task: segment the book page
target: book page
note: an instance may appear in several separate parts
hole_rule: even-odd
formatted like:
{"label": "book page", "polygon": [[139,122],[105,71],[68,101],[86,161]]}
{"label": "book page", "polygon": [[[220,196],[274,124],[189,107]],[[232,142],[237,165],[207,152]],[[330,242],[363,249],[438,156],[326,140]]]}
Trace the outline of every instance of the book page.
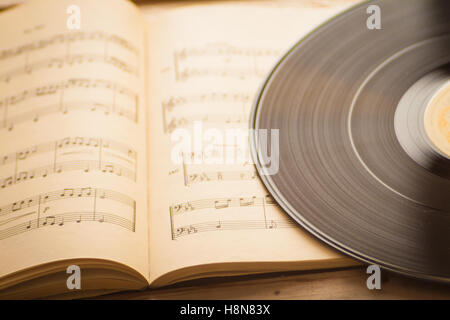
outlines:
{"label": "book page", "polygon": [[144,11],[149,24],[149,124],[150,235],[150,270],[151,282],[169,271],[205,264],[244,262],[287,262],[336,260],[343,257],[320,243],[296,225],[279,208],[260,182],[248,150],[248,127],[250,110],[259,87],[270,69],[293,44],[326,19],[356,3],[356,1],[301,1],[297,2],[259,2],[251,4],[239,2],[223,4],[197,5],[171,10],[154,15],[152,10]]}
{"label": "book page", "polygon": [[47,0],[30,2],[0,14],[0,133],[0,278],[45,263],[70,259],[103,259],[126,265],[146,278],[148,274],[146,139],[145,54],[145,29],[141,15],[134,5],[125,1]]}

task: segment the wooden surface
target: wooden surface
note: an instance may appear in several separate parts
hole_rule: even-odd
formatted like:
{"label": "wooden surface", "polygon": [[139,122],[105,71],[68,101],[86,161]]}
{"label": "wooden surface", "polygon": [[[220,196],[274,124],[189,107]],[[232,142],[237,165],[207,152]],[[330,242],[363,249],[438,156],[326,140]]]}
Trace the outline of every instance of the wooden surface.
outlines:
{"label": "wooden surface", "polygon": [[450,299],[450,285],[423,281],[409,278],[395,274],[382,271],[382,285],[381,290],[369,290],[366,286],[367,275],[364,268],[357,268],[343,269],[331,271],[299,272],[215,279],[205,279],[187,282],[169,287],[138,292],[125,292],[99,297],[103,299],[196,299],[204,300],[211,299],[293,299]]}

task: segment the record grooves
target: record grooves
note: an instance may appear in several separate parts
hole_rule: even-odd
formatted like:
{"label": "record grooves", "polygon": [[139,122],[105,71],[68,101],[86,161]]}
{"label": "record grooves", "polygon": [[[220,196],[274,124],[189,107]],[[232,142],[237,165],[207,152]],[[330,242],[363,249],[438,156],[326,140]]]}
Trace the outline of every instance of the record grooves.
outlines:
{"label": "record grooves", "polygon": [[[269,176],[263,164],[270,159],[261,151],[257,133],[251,136],[253,157],[263,182],[279,204],[292,218],[317,237],[343,252],[364,261],[377,264],[395,271],[422,278],[450,281],[450,158],[445,152],[448,143],[439,136],[449,134],[450,112],[446,104],[450,99],[450,2],[445,0],[381,0],[360,4],[339,15],[312,32],[293,47],[274,68],[261,88],[254,106],[250,126],[254,129],[279,129],[279,172]],[[380,6],[382,14],[382,30],[366,29],[367,7],[372,4]]]}

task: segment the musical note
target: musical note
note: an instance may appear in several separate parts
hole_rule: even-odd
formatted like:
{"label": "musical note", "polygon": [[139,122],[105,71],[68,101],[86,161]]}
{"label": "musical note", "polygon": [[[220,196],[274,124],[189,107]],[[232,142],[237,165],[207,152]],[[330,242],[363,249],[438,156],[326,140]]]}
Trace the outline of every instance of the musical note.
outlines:
{"label": "musical note", "polygon": [[254,196],[250,198],[240,198],[240,206],[249,206],[254,205],[256,197]]}
{"label": "musical note", "polygon": [[16,183],[27,180],[29,177],[31,178],[33,177],[34,179],[34,173],[30,173],[30,176],[29,175],[28,171],[21,171],[23,172],[18,173],[15,178],[15,183]]}
{"label": "musical note", "polygon": [[267,225],[267,228],[272,229],[277,228],[278,226],[277,222],[273,220],[272,221],[271,219],[270,224]]}
{"label": "musical note", "polygon": [[266,225],[266,220],[238,220],[226,221],[222,220],[216,221],[210,221],[184,226],[177,227],[172,234],[172,239],[176,240],[182,237],[197,234],[203,232],[220,231],[247,230],[263,230],[265,229],[270,230],[284,228],[295,228],[296,226],[295,222],[285,219],[287,220],[272,220],[270,224]]}
{"label": "musical note", "polygon": [[[187,229],[191,228],[197,233],[206,231],[223,230],[261,229],[274,229],[291,227],[295,224],[289,220],[268,219],[266,215],[267,208],[272,207],[277,207],[276,203],[270,195],[266,195],[261,197],[256,196],[244,197],[237,197],[210,199],[195,200],[176,204],[170,207],[170,215],[172,230],[172,239],[175,240],[178,238],[190,234]],[[221,219],[199,222],[195,224],[187,226],[177,226],[180,215],[200,214],[194,213],[203,210],[210,210],[204,212],[210,215]],[[239,220],[233,219],[233,212],[232,208],[239,208],[247,210],[261,216],[261,220]],[[262,208],[255,211],[253,208]],[[185,223],[186,219],[181,220]],[[229,217],[226,215],[230,213]]]}
{"label": "musical note", "polygon": [[[137,93],[113,81],[101,79],[75,78],[70,79],[48,84],[20,92],[20,93],[0,98],[1,102],[8,111],[4,113],[3,124],[4,129],[12,130],[15,125],[28,121],[35,121],[44,116],[59,113],[65,114],[70,111],[83,110],[87,110],[94,112],[101,110],[106,116],[113,112],[132,121],[136,122],[138,110],[138,102]],[[89,96],[99,90],[107,90],[111,91],[111,99],[103,98],[106,101],[97,101],[81,100],[78,97]],[[54,104],[49,104],[46,99],[47,106],[35,102],[36,100],[46,96],[52,96],[54,100]],[[21,106],[21,109],[25,108],[26,111],[22,111],[18,114],[12,112],[17,105],[27,100],[32,100],[31,104]],[[122,99],[123,106],[116,104],[117,95],[124,98]],[[67,97],[73,92],[77,98],[70,98],[62,99],[62,93]],[[80,94],[80,90],[85,92]]]}
{"label": "musical note", "polygon": [[194,226],[190,225],[191,226],[180,227],[182,228],[177,228],[176,231],[175,236],[176,238],[185,235],[194,234],[198,232],[198,231]]}
{"label": "musical note", "polygon": [[19,201],[21,202],[16,202],[12,204],[12,209],[13,213],[15,211],[21,210],[24,203],[24,201]]}
{"label": "musical note", "polygon": [[81,188],[78,194],[76,195],[79,197],[88,197],[92,196],[93,192],[92,194],[92,189],[91,187],[87,187],[85,188]]}
{"label": "musical note", "polygon": [[232,200],[233,199],[227,199],[223,200],[216,200],[214,201],[214,205],[215,209],[220,209],[227,208],[229,207]]}
{"label": "musical note", "polygon": [[75,192],[73,188],[67,188],[65,189],[64,189],[62,193],[59,195],[62,197],[73,197],[74,193]]}
{"label": "musical note", "polygon": [[272,206],[276,206],[275,201],[268,201],[265,199],[273,199],[268,196],[262,197],[258,197],[254,196],[247,198],[235,197],[231,198],[207,199],[197,200],[185,202],[173,205],[170,207],[170,211],[174,214],[184,214],[193,211],[208,209],[216,209],[214,210],[223,209],[237,207],[255,207]]}
{"label": "musical note", "polygon": [[163,112],[172,112],[175,108],[191,104],[196,104],[194,105],[203,104],[219,103],[228,104],[233,103],[246,104],[250,102],[253,98],[247,93],[241,92],[237,93],[227,92],[210,92],[212,93],[198,94],[194,94],[183,96],[170,96],[161,102]]}
{"label": "musical note", "polygon": [[[36,41],[11,48],[4,49],[0,51],[0,63],[11,64],[7,60],[11,58],[16,58],[23,55],[24,62],[23,66],[16,67],[0,74],[0,81],[9,82],[13,78],[21,74],[25,75],[30,74],[42,68],[60,68],[88,63],[105,64],[137,77],[139,66],[137,65],[133,66],[114,55],[114,50],[109,50],[108,55],[105,52],[105,45],[112,46],[110,45],[121,47],[120,51],[124,50],[139,58],[139,50],[127,40],[115,34],[109,34],[99,31],[86,33],[85,32],[77,33],[62,33],[53,35],[46,39],[40,39]],[[43,59],[31,59],[39,55],[34,52],[49,48],[52,53],[51,46],[57,46],[66,43],[68,49],[75,42],[83,42],[88,40],[90,43],[97,42],[100,46],[94,45],[86,46],[86,52],[77,54],[70,54],[69,50],[65,55],[51,56],[47,56]],[[75,34],[84,36],[74,37]],[[54,52],[59,52],[56,48]]]}
{"label": "musical note", "polygon": [[101,171],[105,173],[113,173],[115,172],[114,165],[112,164],[104,164],[102,169]]}
{"label": "musical note", "polygon": [[10,176],[6,178],[3,178],[3,181],[1,185],[1,188],[7,188],[5,187],[10,186],[12,185],[14,180],[13,176]]}
{"label": "musical note", "polygon": [[203,114],[195,114],[191,115],[184,115],[180,117],[173,116],[170,121],[168,116],[164,117],[164,133],[173,133],[176,129],[185,127],[197,121],[204,122],[212,124],[243,124],[248,122],[248,114],[232,114],[234,115],[226,114],[211,114],[206,116]]}
{"label": "musical note", "polygon": [[[61,227],[73,222],[80,223],[84,221],[99,221],[103,223],[108,223],[120,226],[134,232],[135,228],[135,201],[127,196],[115,191],[88,187],[81,188],[67,188],[39,195],[11,203],[0,208],[0,241],[18,234],[43,227],[57,226]],[[72,212],[76,207],[77,201],[97,200],[97,210]],[[100,206],[104,201],[122,203],[124,206],[121,215],[109,212],[110,203],[103,207]],[[39,207],[45,203],[55,203],[55,206],[52,210],[52,214],[48,215],[51,206],[46,206],[43,210]],[[35,215],[37,217],[23,222],[23,218]],[[96,212],[101,218],[98,220],[95,218]],[[65,212],[65,207],[72,211]],[[31,207],[36,209],[29,212]],[[67,206],[60,205],[67,202]],[[61,204],[56,206],[56,202]]]}
{"label": "musical note", "polygon": [[127,40],[115,34],[109,34],[102,31],[93,31],[88,33],[84,32],[75,32],[55,34],[50,37],[33,42],[17,46],[14,48],[4,49],[0,51],[0,61],[30,52],[32,51],[44,49],[50,46],[65,43],[81,42],[88,40],[96,40],[99,42],[110,42],[122,47],[136,55],[140,55],[138,49]]}
{"label": "musical note", "polygon": [[9,83],[13,78],[25,75],[30,74],[32,70],[36,70],[56,68],[60,69],[66,66],[73,66],[75,61],[79,64],[107,64],[124,72],[134,76],[138,76],[138,67],[130,65],[127,63],[117,58],[111,59],[105,59],[103,55],[99,54],[82,54],[84,55],[72,56],[67,56],[67,55],[42,59],[31,62],[29,64],[22,67],[16,67],[0,74],[0,82]]}
{"label": "musical note", "polygon": [[8,224],[13,221],[16,220],[21,219],[28,216],[32,215],[36,213],[37,212],[34,211],[27,213],[14,217],[4,220],[0,220],[0,226]]}
{"label": "musical note", "polygon": [[50,225],[54,225],[56,221],[56,217],[54,216],[49,216],[45,217],[43,222],[42,223],[43,226]]}
{"label": "musical note", "polygon": [[[45,178],[50,174],[60,174],[64,172],[77,171],[82,171],[86,172],[95,171],[100,171],[106,173],[114,173],[119,177],[124,177],[128,179],[135,180],[136,176],[136,167],[137,153],[128,146],[111,140],[98,138],[75,136],[44,143],[26,148],[17,152],[1,156],[0,168],[9,164],[16,164],[10,169],[18,172],[0,179],[0,187],[4,188],[38,178]],[[38,167],[30,167],[37,165],[32,162],[22,164],[25,160],[32,159],[40,155],[40,162]],[[101,147],[107,147],[109,151],[101,156]],[[47,163],[43,163],[43,155],[47,154]],[[90,154],[95,155],[89,160],[84,158]],[[71,160],[66,161],[65,157]]]}
{"label": "musical note", "polygon": [[247,170],[225,171],[218,171],[206,172],[194,173],[190,174],[185,171],[186,174],[185,179],[185,185],[188,186],[195,184],[214,181],[229,181],[252,180],[256,180],[256,172],[253,168],[252,170]]}

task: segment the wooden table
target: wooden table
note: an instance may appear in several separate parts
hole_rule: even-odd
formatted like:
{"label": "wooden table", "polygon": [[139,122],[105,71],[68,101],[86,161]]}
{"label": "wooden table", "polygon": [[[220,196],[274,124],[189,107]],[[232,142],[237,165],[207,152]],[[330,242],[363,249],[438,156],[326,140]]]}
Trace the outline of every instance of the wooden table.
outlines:
{"label": "wooden table", "polygon": [[409,278],[388,272],[382,270],[382,285],[381,290],[369,290],[366,286],[367,275],[363,267],[310,272],[295,272],[223,278],[196,280],[163,288],[138,292],[126,292],[109,295],[99,298],[106,299],[197,299],[203,300],[214,299],[288,299],[418,299],[450,299],[450,285],[424,281]]}

